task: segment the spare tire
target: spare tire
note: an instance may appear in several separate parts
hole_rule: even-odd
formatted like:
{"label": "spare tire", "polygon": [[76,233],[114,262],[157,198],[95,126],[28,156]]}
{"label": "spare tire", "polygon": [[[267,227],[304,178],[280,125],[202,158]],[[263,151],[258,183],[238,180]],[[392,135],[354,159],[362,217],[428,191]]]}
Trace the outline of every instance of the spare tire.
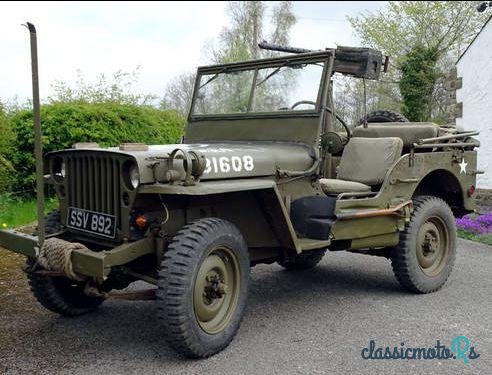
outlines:
{"label": "spare tire", "polygon": [[378,110],[368,114],[362,118],[358,121],[357,126],[363,125],[365,122],[370,123],[398,122],[409,122],[409,120],[403,115],[399,113],[389,110]]}

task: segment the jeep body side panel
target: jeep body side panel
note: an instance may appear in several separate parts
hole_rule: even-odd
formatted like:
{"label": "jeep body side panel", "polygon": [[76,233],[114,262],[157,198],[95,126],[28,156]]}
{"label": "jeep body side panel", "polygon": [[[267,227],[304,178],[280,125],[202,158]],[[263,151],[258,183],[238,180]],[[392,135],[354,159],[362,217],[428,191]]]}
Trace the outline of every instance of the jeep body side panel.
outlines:
{"label": "jeep body side panel", "polygon": [[[469,212],[474,210],[474,203],[472,198],[468,196],[467,192],[470,187],[475,184],[476,160],[476,152],[472,151],[459,152],[455,151],[446,151],[444,152],[432,152],[403,155],[387,174],[379,192],[376,196],[370,198],[356,199],[343,199],[337,201],[337,214],[342,214],[356,210],[371,209],[383,209],[395,206],[399,203],[410,200],[415,194],[422,193],[420,189],[426,181],[431,181],[434,185],[424,194],[436,195],[446,200],[456,212]],[[335,240],[343,240],[367,238],[386,234],[395,233],[402,228],[404,221],[396,216],[386,216],[378,218],[368,218],[340,221],[336,222],[331,231]],[[466,173],[460,166],[464,158],[466,164]],[[434,180],[429,180],[433,176],[440,176]],[[354,224],[357,228],[357,232],[353,232]],[[397,236],[394,245],[398,242]]]}
{"label": "jeep body side panel", "polygon": [[[411,199],[421,181],[432,172],[442,170],[447,172],[455,177],[462,189],[460,193],[463,199],[464,208],[473,212],[474,206],[473,199],[467,195],[467,190],[470,186],[475,184],[476,160],[476,151],[470,151],[460,152],[456,151],[417,153],[412,157],[410,154],[404,154],[388,172],[379,192],[375,197],[366,199],[353,199],[339,200],[337,206],[337,210],[371,207],[385,208],[391,201]],[[466,173],[462,172],[459,164],[464,159],[467,164]]]}

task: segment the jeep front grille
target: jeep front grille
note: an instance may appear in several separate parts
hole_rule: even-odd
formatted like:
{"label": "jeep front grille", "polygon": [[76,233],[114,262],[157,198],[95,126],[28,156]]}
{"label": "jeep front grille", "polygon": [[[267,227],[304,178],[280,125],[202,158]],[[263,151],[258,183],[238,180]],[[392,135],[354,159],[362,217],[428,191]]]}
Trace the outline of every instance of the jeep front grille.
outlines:
{"label": "jeep front grille", "polygon": [[120,223],[120,161],[108,155],[89,155],[81,153],[77,154],[67,155],[66,161],[67,195],[69,206],[80,208],[96,212],[104,213],[116,216],[117,220],[117,228],[121,228]]}

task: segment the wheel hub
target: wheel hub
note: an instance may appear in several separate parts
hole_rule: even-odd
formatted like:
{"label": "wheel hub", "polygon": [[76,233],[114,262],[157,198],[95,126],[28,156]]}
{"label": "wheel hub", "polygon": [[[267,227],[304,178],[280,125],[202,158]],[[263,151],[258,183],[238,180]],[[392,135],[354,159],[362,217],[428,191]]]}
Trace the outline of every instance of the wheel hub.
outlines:
{"label": "wheel hub", "polygon": [[425,234],[425,238],[424,241],[422,245],[423,249],[423,255],[426,257],[434,255],[438,250],[439,248],[439,241],[438,236],[434,231],[430,231]]}
{"label": "wheel hub", "polygon": [[430,276],[434,276],[439,273],[445,263],[444,261],[448,252],[448,235],[446,227],[440,218],[435,217],[431,217],[420,228],[418,236],[417,251],[417,260],[423,272]]}
{"label": "wheel hub", "polygon": [[216,334],[226,327],[235,309],[239,295],[239,268],[237,260],[232,251],[227,248],[220,247],[210,251],[208,255],[202,263],[200,267],[195,281],[193,301],[196,318],[198,323],[204,331],[210,334]]}
{"label": "wheel hub", "polygon": [[227,292],[227,285],[224,281],[224,278],[215,272],[211,272],[206,278],[207,283],[204,288],[203,296],[207,299],[211,301],[215,299],[219,299],[223,297]]}

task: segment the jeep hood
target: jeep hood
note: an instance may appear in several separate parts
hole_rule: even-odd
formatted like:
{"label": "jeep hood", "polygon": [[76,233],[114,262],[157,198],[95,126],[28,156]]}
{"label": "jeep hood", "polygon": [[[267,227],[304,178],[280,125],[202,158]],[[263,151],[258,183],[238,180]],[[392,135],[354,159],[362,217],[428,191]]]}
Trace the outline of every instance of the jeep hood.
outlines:
{"label": "jeep hood", "polygon": [[50,153],[49,155],[71,153],[100,153],[126,155],[134,159],[138,164],[141,184],[145,184],[168,181],[164,178],[166,170],[173,169],[179,172],[184,176],[182,153],[177,153],[171,169],[168,162],[170,153],[176,149],[181,149],[187,151],[195,151],[206,158],[206,169],[199,179],[204,180],[214,180],[253,177],[262,177],[275,175],[278,170],[303,171],[309,169],[315,161],[315,153],[313,149],[305,144],[292,142],[228,142],[224,143],[178,144],[156,145],[148,146],[148,150],[135,151],[123,150],[117,147],[109,148],[90,148],[72,149]]}
{"label": "jeep hood", "polygon": [[[149,173],[149,164],[160,158],[165,158],[174,150],[178,148],[188,151],[195,151],[203,155],[206,159],[206,168],[200,180],[226,179],[275,175],[278,170],[293,170],[300,171],[308,169],[313,165],[315,158],[314,150],[304,144],[280,142],[253,143],[224,143],[202,144],[177,144],[149,146],[149,151],[136,151],[124,152],[131,155],[136,159],[139,166],[141,183],[153,183],[155,179],[153,173]],[[173,170],[184,171],[181,158],[174,161]],[[176,157],[182,157],[179,152]]]}

